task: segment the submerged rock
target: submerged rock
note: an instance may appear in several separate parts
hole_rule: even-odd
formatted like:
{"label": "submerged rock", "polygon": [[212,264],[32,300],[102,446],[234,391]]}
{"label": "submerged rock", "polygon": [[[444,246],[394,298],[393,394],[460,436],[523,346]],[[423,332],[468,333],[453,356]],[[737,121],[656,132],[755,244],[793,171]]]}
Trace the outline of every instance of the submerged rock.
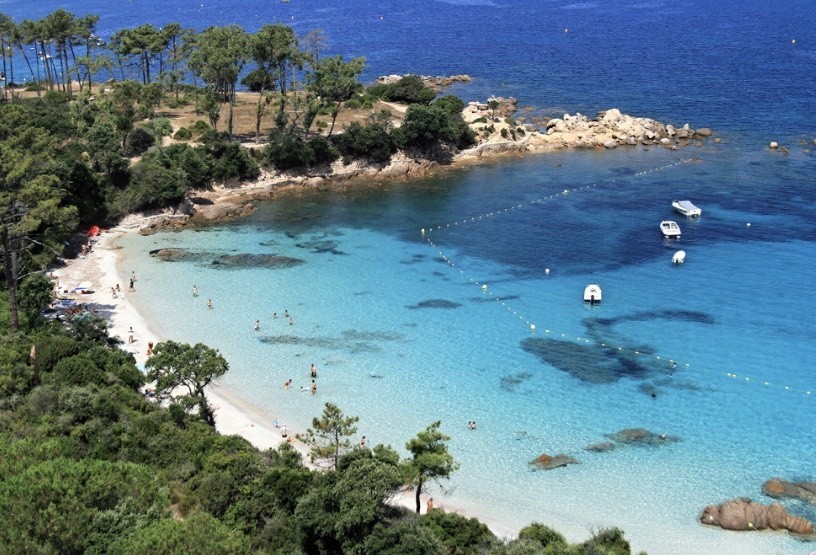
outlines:
{"label": "submerged rock", "polygon": [[792,482],[779,478],[773,478],[768,480],[763,484],[762,489],[763,493],[768,496],[777,499],[788,498],[797,499],[811,504],[816,505],[816,482]]}
{"label": "submerged rock", "polygon": [[611,441],[607,441],[588,445],[585,450],[592,452],[606,452],[611,451],[617,448],[617,444]]}
{"label": "submerged rock", "polygon": [[431,299],[429,300],[425,300],[413,305],[408,305],[407,308],[412,309],[435,308],[449,309],[458,308],[462,304],[442,299]]}
{"label": "submerged rock", "polygon": [[548,470],[566,466],[570,464],[580,464],[580,461],[570,456],[562,454],[551,456],[547,454],[542,454],[529,463],[534,469]]}
{"label": "submerged rock", "polygon": [[780,503],[765,505],[754,502],[746,498],[738,498],[719,505],[709,505],[703,511],[700,517],[701,523],[713,526],[719,526],[724,529],[739,531],[749,531],[769,529],[774,530],[787,530],[796,534],[814,534],[814,524],[803,518],[789,514]]}
{"label": "submerged rock", "polygon": [[674,443],[679,441],[678,437],[665,434],[657,434],[646,429],[642,428],[633,428],[631,429],[624,429],[614,433],[605,435],[610,439],[621,444],[634,444],[650,446],[660,446],[670,443]]}
{"label": "submerged rock", "polygon": [[233,269],[258,268],[261,267],[273,269],[281,269],[294,267],[305,263],[305,261],[300,259],[284,256],[261,254],[251,254],[245,253],[236,255],[222,255],[213,260],[211,264],[216,268]]}
{"label": "submerged rock", "polygon": [[149,251],[149,254],[163,261],[169,261],[167,262],[190,260],[196,256],[188,250],[184,249],[166,248],[162,249],[156,249]]}

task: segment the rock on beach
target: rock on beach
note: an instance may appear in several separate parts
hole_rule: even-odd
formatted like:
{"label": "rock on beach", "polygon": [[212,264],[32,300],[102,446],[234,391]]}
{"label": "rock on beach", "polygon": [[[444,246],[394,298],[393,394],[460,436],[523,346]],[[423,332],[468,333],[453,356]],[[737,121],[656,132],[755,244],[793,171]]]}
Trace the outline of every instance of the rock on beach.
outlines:
{"label": "rock on beach", "polygon": [[815,533],[813,523],[803,518],[789,514],[780,503],[766,505],[754,502],[746,498],[738,498],[718,505],[709,505],[703,511],[700,517],[701,523],[712,526],[718,526],[726,530],[747,531],[771,529],[772,530],[787,530],[796,534],[806,535]]}

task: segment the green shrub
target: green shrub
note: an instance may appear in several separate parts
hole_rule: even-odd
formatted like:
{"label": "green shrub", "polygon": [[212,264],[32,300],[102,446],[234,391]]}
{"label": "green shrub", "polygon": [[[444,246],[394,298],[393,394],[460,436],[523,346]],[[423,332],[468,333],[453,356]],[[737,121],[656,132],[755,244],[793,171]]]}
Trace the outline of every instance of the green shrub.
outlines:
{"label": "green shrub", "polygon": [[246,149],[242,148],[239,144],[232,142],[219,145],[218,154],[213,156],[212,175],[213,179],[230,179],[235,178],[243,180],[248,179],[253,179],[260,175],[260,169],[254,159],[248,154]]}
{"label": "green shrub", "polygon": [[144,126],[153,132],[154,135],[158,138],[172,135],[172,125],[169,119],[165,117],[158,117],[153,119]]}
{"label": "green shrub", "polygon": [[473,119],[473,123],[487,123],[487,118],[484,116],[480,116],[482,117],[476,118],[474,121]]}
{"label": "green shrub", "polygon": [[152,131],[145,127],[135,127],[128,135],[126,141],[125,148],[128,155],[135,156],[143,153],[156,144],[156,137]]}
{"label": "green shrub", "polygon": [[342,134],[335,136],[335,142],[347,163],[354,159],[364,159],[376,163],[384,163],[389,161],[396,149],[393,139],[386,128],[381,125],[371,124],[363,126],[354,121]]}
{"label": "green shrub", "polygon": [[476,555],[483,552],[496,538],[486,525],[473,518],[467,518],[457,513],[447,512],[437,509],[431,511],[420,518],[420,524],[431,530],[434,534],[448,549],[448,553],[460,555]]}
{"label": "green shrub", "polygon": [[415,75],[407,75],[396,82],[388,84],[377,84],[372,86],[367,89],[367,93],[373,97],[380,98],[384,100],[409,104],[428,104],[436,97],[436,93],[424,84],[419,76]]}
{"label": "green shrub", "polygon": [[202,120],[197,120],[193,125],[191,130],[194,136],[199,136],[211,131],[211,127],[207,123]]}
{"label": "green shrub", "polygon": [[173,136],[174,140],[184,141],[188,141],[192,139],[192,133],[188,128],[182,127],[177,130]]}
{"label": "green shrub", "polygon": [[311,147],[299,137],[292,134],[286,133],[278,129],[273,129],[270,135],[269,142],[265,150],[265,162],[273,166],[281,171],[285,171],[296,168],[303,168],[308,167],[314,163],[314,153]]}
{"label": "green shrub", "polygon": [[501,137],[506,138],[504,139],[508,138],[508,132],[507,128],[502,128],[500,132]]}

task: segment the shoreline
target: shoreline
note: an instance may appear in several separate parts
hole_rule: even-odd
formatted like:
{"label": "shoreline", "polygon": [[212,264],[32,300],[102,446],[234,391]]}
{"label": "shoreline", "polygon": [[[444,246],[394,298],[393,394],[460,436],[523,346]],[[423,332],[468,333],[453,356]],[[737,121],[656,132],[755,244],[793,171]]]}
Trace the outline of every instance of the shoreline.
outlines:
{"label": "shoreline", "polygon": [[[60,295],[74,298],[107,321],[109,335],[122,339],[121,349],[132,354],[140,371],[144,372],[144,365],[148,358],[147,351],[149,341],[154,344],[168,339],[146,315],[138,300],[138,274],[131,292],[128,287],[131,275],[125,266],[126,259],[116,242],[129,233],[136,233],[148,219],[132,217],[115,227],[104,231],[92,241],[94,247],[88,254],[67,261],[65,265],[50,272],[58,281]],[[215,413],[216,423],[215,429],[219,434],[240,436],[261,451],[277,448],[286,441],[275,423],[278,419],[285,421],[286,415],[272,415],[243,399],[226,386],[213,382],[207,388],[206,395]],[[415,505],[414,490],[408,489],[397,493],[391,501],[412,511]],[[309,460],[309,448],[294,437],[296,431],[290,430],[289,443],[302,455],[304,466],[314,469]],[[498,537],[514,537],[517,531],[508,530],[495,523],[489,527]],[[469,517],[473,516],[455,508],[453,503],[436,502],[435,507],[456,511]],[[82,294],[73,294],[74,287],[84,281],[91,285],[90,291]],[[426,513],[426,500],[431,494],[422,494],[422,513]],[[118,283],[121,289],[115,299],[110,289]],[[478,517],[486,525],[488,520]]]}

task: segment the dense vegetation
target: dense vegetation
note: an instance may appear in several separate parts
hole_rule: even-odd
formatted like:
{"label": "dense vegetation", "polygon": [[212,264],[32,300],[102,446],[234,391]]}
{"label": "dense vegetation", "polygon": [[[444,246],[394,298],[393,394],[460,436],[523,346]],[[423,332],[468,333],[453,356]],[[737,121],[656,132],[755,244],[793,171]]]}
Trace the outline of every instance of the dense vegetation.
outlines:
{"label": "dense vegetation", "polygon": [[[299,43],[288,26],[265,26],[254,36],[233,25],[195,33],[173,24],[159,30],[149,25],[116,33],[105,49],[94,36],[95,16],[79,18],[59,9],[42,21],[15,23],[0,14],[0,43],[7,86],[0,106],[0,241],[4,279],[0,294],[0,514],[0,553],[84,553],[477,554],[629,554],[628,544],[618,529],[604,530],[583,544],[569,545],[560,534],[540,524],[529,525],[513,542],[500,541],[480,522],[436,509],[420,517],[418,501],[426,486],[457,471],[439,422],[434,422],[406,442],[406,458],[381,444],[370,448],[353,441],[356,420],[330,403],[301,439],[311,447],[311,468],[289,444],[261,453],[242,438],[221,436],[214,431],[215,417],[203,394],[207,383],[228,371],[228,362],[208,346],[159,342],[143,376],[130,356],[108,335],[105,321],[82,312],[61,320],[43,317],[53,291],[45,269],[72,250],[77,229],[113,222],[131,211],[179,205],[192,190],[207,187],[214,180],[254,178],[265,164],[284,169],[326,164],[340,157],[384,164],[398,148],[431,156],[473,141],[458,115],[462,102],[447,96],[436,100],[413,80],[367,94],[356,81],[363,61],[317,57],[321,34],[310,34]],[[267,108],[276,112],[267,147],[258,156],[232,142],[231,117],[224,132],[217,129],[223,103],[231,109],[239,76],[259,95],[257,133]],[[375,94],[412,103],[399,130],[391,129],[382,113],[333,135],[333,124],[343,104],[353,98],[364,104]],[[205,120],[176,131],[158,109],[193,102]],[[30,46],[36,53],[26,96],[14,82],[14,54],[25,57]],[[414,489],[417,511],[407,511],[390,502],[406,486]],[[92,77],[103,69],[120,73],[122,79],[103,89],[91,87]],[[332,120],[323,134],[311,130],[320,113]],[[160,140],[170,135],[183,142],[161,147]],[[143,392],[148,379],[156,393],[149,399]]]}

